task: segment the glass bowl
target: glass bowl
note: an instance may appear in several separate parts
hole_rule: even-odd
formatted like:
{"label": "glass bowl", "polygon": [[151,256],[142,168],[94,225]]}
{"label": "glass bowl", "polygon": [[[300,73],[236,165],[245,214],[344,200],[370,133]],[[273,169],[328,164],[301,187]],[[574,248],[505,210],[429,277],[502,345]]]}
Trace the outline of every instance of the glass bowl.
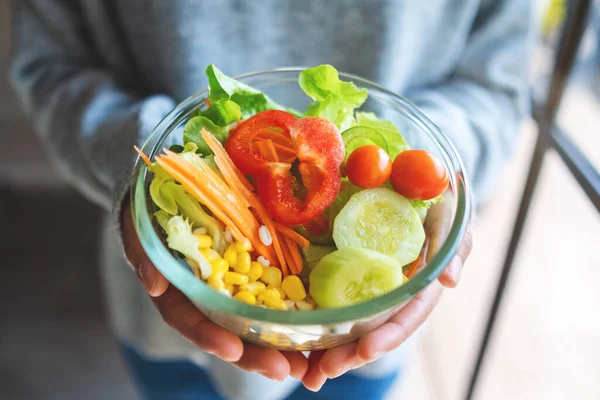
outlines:
{"label": "glass bowl", "polygon": [[[435,220],[427,216],[426,223],[430,242],[438,245],[429,246],[426,265],[410,280],[402,286],[384,295],[362,303],[342,308],[307,311],[281,311],[251,306],[218,293],[194,276],[185,261],[176,258],[166,245],[164,235],[152,215],[153,206],[148,191],[152,176],[141,159],[137,160],[131,193],[134,224],[143,248],[159,271],[211,320],[236,334],[246,341],[283,350],[311,351],[328,348],[355,340],[381,325],[397,312],[417,293],[438,277],[455,253],[464,234],[470,214],[471,203],[463,165],[453,145],[437,126],[409,101],[362,78],[340,73],[340,79],[352,81],[359,87],[369,89],[369,98],[359,110],[377,113],[380,118],[392,121],[413,148],[426,149],[441,159],[450,175],[450,183],[443,202],[437,207]],[[237,79],[264,92],[280,104],[298,110],[305,110],[310,101],[297,84],[298,74],[304,68],[285,68],[246,74]],[[152,159],[165,147],[181,142],[183,127],[198,109],[206,109],[207,89],[183,101],[158,124],[141,149]]]}

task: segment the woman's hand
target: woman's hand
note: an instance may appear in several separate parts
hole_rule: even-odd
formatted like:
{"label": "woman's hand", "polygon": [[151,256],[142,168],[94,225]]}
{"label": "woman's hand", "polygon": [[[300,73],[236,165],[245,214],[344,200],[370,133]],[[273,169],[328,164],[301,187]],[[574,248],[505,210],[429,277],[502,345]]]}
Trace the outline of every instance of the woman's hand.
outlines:
{"label": "woman's hand", "polygon": [[[355,369],[365,364],[376,360],[384,354],[397,348],[411,335],[415,332],[428,317],[438,302],[444,287],[451,288],[457,286],[463,265],[470,253],[472,246],[471,228],[469,225],[457,253],[437,279],[411,299],[401,310],[382,325],[358,340],[350,343],[326,350],[312,353],[309,357],[309,369],[303,379],[303,383],[308,389],[316,391],[320,389],[327,379],[335,378],[350,370]],[[425,225],[427,237],[431,239],[426,247],[426,262],[435,255],[446,239],[451,223],[450,201],[439,203],[429,211]]]}
{"label": "woman's hand", "polygon": [[245,343],[237,336],[224,328],[212,322],[193,305],[180,291],[170,284],[155,267],[149,259],[142,247],[134,228],[130,209],[127,204],[122,212],[123,230],[123,238],[127,259],[136,271],[139,278],[165,322],[201,350],[231,363],[237,367],[249,372],[257,372],[268,378],[281,381],[289,375],[297,379],[302,379],[308,368],[308,361],[301,352],[282,352]]}

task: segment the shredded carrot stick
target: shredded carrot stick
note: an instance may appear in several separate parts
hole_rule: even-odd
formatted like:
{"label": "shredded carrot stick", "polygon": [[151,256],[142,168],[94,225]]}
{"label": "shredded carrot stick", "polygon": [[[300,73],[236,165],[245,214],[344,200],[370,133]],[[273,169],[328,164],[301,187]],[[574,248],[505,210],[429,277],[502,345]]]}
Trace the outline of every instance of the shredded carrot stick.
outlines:
{"label": "shredded carrot stick", "polygon": [[412,277],[416,272],[421,260],[421,256],[418,256],[416,260],[412,263],[406,275],[407,278],[409,279],[413,278]]}
{"label": "shredded carrot stick", "polygon": [[263,140],[270,139],[274,142],[293,150],[293,145],[290,139],[279,132],[274,131],[269,129],[262,129],[255,137],[256,140]]}
{"label": "shredded carrot stick", "polygon": [[286,267],[284,270],[282,267],[282,273],[284,277],[289,275],[290,273],[295,275],[294,271],[298,268],[295,265],[293,256],[292,255],[289,248],[286,243],[285,238],[281,238],[281,248],[283,255],[286,260]]}
{"label": "shredded carrot stick", "polygon": [[274,222],[275,227],[276,231],[289,238],[302,247],[306,248],[310,246],[310,242],[305,238],[301,235],[292,229],[278,222]]}
{"label": "shredded carrot stick", "polygon": [[290,270],[292,270],[292,273],[296,275],[300,274],[301,270],[302,270],[303,264],[302,258],[298,249],[297,243],[288,237],[283,237],[281,242],[284,242],[287,247],[293,261],[293,269],[290,263]]}
{"label": "shredded carrot stick", "polygon": [[429,242],[429,236],[426,236],[425,240],[422,247],[419,255],[415,261],[411,264],[407,273],[405,276],[410,279],[411,278],[415,275],[422,261],[426,260],[426,255],[428,250]]}
{"label": "shredded carrot stick", "polygon": [[[246,209],[250,206],[245,198],[237,194],[233,188],[230,188],[216,172],[206,164],[207,163],[198,156],[193,166],[199,169],[202,174],[201,179],[206,179],[211,183],[217,187],[212,189],[218,192],[228,200],[241,208]],[[180,156],[172,151],[165,149],[164,152],[171,158],[178,159]]]}
{"label": "shredded carrot stick", "polygon": [[[273,246],[279,265],[283,271],[287,270],[285,258],[274,226],[274,222],[260,201],[252,191],[247,187],[252,187],[230,158],[221,144],[212,134],[203,129],[200,133],[213,152],[215,157],[214,159],[226,182],[242,196],[246,198],[246,200],[256,211],[262,223],[266,226],[270,233],[273,241]],[[273,264],[277,261],[271,256],[269,259]]]}
{"label": "shredded carrot stick", "polygon": [[[233,163],[219,142],[209,133],[203,130],[202,134],[210,148],[212,149],[215,156],[215,162],[228,184],[239,192],[241,196],[245,197],[258,214],[260,219],[270,232],[273,239],[273,246],[275,251],[275,255],[279,261],[279,265],[285,268],[285,260],[278,240],[276,236],[276,232],[272,224],[272,220],[263,205],[258,199],[246,186],[240,177],[249,185],[249,183]],[[275,263],[274,256],[268,259]]]}
{"label": "shredded carrot stick", "polygon": [[272,140],[273,146],[279,155],[283,156],[292,157],[297,157],[296,153],[292,148],[284,146],[273,141]]}
{"label": "shredded carrot stick", "polygon": [[289,238],[302,247],[306,248],[310,246],[310,242],[308,240],[291,228],[278,222],[274,222],[276,230],[283,235]]}
{"label": "shredded carrot stick", "polygon": [[[173,170],[177,170],[180,175],[187,176],[190,181],[194,183],[197,190],[203,193],[205,201],[209,201],[220,211],[221,215],[225,215],[228,219],[230,223],[224,220],[222,221],[233,230],[229,223],[234,225],[241,234],[239,237],[234,236],[238,241],[242,242],[249,240],[252,247],[261,255],[271,260],[273,255],[268,247],[262,243],[258,234],[259,224],[252,214],[249,209],[242,207],[239,203],[235,206],[232,200],[236,195],[221,181],[221,188],[211,185],[205,180],[206,176],[199,173],[199,169],[177,154],[171,152],[171,154],[160,158],[163,164],[169,165]],[[205,205],[220,219],[216,212],[207,204]]]}
{"label": "shredded carrot stick", "polygon": [[136,146],[134,144],[134,149],[139,155],[141,159],[145,162],[147,166],[149,166],[151,165],[151,161],[150,160],[144,152]]}
{"label": "shredded carrot stick", "polygon": [[254,142],[257,149],[262,155],[270,161],[279,161],[279,158],[272,141],[268,139]]}
{"label": "shredded carrot stick", "polygon": [[179,170],[164,162],[163,158],[157,155],[156,162],[177,181],[192,195],[205,206],[222,222],[232,231],[232,234],[236,240],[242,240],[244,237],[235,224],[225,214],[202,190],[198,188],[192,180],[185,175],[181,174]]}
{"label": "shredded carrot stick", "polygon": [[166,162],[179,169],[185,174],[191,177],[194,182],[216,203],[234,220],[240,217],[247,223],[252,223],[253,218],[248,211],[246,204],[242,199],[237,198],[219,177],[210,175],[209,171],[205,171],[210,167],[203,168],[201,160],[196,166],[174,153],[168,153],[163,158]]}

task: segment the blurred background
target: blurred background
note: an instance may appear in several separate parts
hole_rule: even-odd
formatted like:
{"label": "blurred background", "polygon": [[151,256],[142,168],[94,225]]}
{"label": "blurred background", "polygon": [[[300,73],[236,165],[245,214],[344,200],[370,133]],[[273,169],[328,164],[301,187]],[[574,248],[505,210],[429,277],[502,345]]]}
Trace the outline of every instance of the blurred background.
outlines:
{"label": "blurred background", "polygon": [[[137,397],[119,358],[118,349],[106,325],[97,266],[100,211],[62,182],[50,167],[32,129],[20,111],[6,80],[10,43],[10,31],[7,0],[0,0],[0,257],[3,274],[0,283],[0,399],[133,399]],[[600,301],[600,216],[556,153],[550,152],[545,160],[512,275],[476,392],[475,399],[600,399],[600,320],[598,312]],[[462,398],[485,324],[512,229],[537,132],[534,121],[525,122],[515,155],[507,166],[494,198],[479,214],[474,234],[476,244],[458,290],[447,291],[419,337],[416,355],[389,399],[450,400]],[[558,116],[558,121],[596,168],[600,170],[600,2],[596,1]],[[536,93],[545,90],[567,1],[539,1],[544,20],[543,39],[536,51],[531,83]]]}

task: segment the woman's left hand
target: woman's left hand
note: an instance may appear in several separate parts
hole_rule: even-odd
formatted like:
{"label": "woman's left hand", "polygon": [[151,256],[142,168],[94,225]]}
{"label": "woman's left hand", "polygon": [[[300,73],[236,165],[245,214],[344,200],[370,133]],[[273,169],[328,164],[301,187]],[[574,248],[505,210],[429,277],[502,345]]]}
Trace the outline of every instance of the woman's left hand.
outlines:
{"label": "woman's left hand", "polygon": [[[451,288],[457,286],[463,265],[470,253],[472,246],[471,229],[469,225],[457,253],[440,276],[414,297],[397,313],[381,326],[357,340],[353,342],[322,351],[312,352],[309,357],[309,368],[302,381],[305,387],[313,391],[318,391],[324,384],[328,378],[333,379],[350,370],[355,369],[375,360],[398,347],[423,324],[439,301],[444,287]],[[430,243],[429,246],[435,253],[444,240],[440,240],[436,243]],[[445,224],[432,223],[436,228]],[[440,234],[431,236],[441,238]],[[426,220],[426,231],[428,226]]]}

